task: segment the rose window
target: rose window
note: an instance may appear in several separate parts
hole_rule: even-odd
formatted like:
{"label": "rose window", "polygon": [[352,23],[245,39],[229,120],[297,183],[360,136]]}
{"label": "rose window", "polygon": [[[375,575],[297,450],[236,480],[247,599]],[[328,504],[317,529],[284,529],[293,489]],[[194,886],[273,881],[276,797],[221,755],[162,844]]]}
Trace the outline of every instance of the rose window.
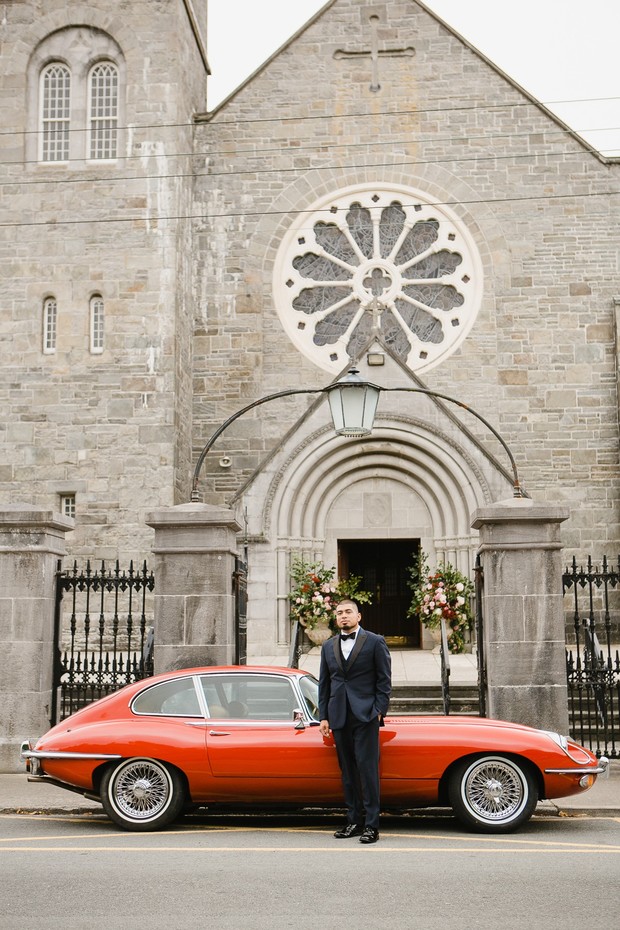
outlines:
{"label": "rose window", "polygon": [[284,238],[275,266],[274,286],[280,318],[290,338],[303,353],[326,370],[338,372],[363,351],[375,335],[412,370],[421,371],[432,367],[455,351],[469,331],[478,312],[482,287],[482,273],[477,249],[463,222],[444,206],[427,202],[418,192],[405,188],[363,188],[341,193],[300,216]]}

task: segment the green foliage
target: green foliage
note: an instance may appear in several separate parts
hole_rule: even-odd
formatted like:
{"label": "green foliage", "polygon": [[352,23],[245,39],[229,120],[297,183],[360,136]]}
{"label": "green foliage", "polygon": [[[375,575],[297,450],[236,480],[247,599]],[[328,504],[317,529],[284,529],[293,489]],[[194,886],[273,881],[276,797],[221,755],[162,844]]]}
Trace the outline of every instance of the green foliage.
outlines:
{"label": "green foliage", "polygon": [[320,624],[327,624],[336,632],[336,605],[345,598],[351,598],[360,604],[371,603],[372,597],[371,593],[361,589],[362,577],[354,575],[335,581],[336,569],[325,567],[322,562],[305,563],[301,557],[294,558],[290,570],[292,587],[288,596],[291,604],[290,616],[293,621],[298,621],[307,628],[312,628]]}

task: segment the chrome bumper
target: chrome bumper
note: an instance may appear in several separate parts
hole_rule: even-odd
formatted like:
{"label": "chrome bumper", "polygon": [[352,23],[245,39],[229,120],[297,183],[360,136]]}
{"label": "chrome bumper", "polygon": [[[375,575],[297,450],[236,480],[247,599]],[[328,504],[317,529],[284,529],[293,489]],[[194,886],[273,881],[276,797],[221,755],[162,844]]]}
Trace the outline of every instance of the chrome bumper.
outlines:
{"label": "chrome bumper", "polygon": [[22,760],[26,762],[29,767],[30,774],[37,776],[42,774],[42,770],[38,760],[45,759],[63,759],[86,760],[114,760],[123,758],[120,754],[72,752],[68,751],[36,750],[31,748],[32,744],[31,740],[22,741],[20,756]]}
{"label": "chrome bumper", "polygon": [[609,774],[609,758],[602,756],[599,760],[597,766],[589,766],[566,768],[555,768],[545,769],[545,774],[589,775],[595,775],[605,777]]}

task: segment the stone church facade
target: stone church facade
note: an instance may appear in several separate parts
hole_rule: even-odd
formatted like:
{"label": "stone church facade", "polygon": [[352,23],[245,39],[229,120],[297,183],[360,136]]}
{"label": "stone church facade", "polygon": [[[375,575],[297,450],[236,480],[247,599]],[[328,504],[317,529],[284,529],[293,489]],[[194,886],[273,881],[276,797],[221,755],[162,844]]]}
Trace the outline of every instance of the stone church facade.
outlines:
{"label": "stone church facade", "polygon": [[6,5],[2,33],[2,268],[0,394],[5,438],[0,466],[0,501],[76,513],[70,556],[125,559],[147,555],[154,541],[146,514],[190,501],[193,465],[208,438],[232,413],[266,395],[301,388],[320,390],[355,364],[363,378],[383,387],[372,436],[358,439],[334,435],[324,394],[278,398],[231,423],[206,458],[197,486],[205,503],[232,507],[242,528],[238,543],[248,557],[248,646],[250,656],[286,655],[289,635],[287,599],[289,561],[298,554],[362,574],[379,599],[373,627],[410,646],[421,645],[420,631],[402,625],[402,572],[420,546],[434,563],[446,559],[470,573],[477,543],[472,512],[513,493],[511,468],[503,446],[476,416],[451,401],[410,391],[423,388],[470,406],[496,428],[514,455],[522,485],[531,498],[571,507],[562,535],[568,554],[614,554],[620,544],[617,309],[620,304],[619,161],[605,159],[416,0],[333,0],[215,111],[207,110],[207,4],[183,0],[72,3],[15,1]]}

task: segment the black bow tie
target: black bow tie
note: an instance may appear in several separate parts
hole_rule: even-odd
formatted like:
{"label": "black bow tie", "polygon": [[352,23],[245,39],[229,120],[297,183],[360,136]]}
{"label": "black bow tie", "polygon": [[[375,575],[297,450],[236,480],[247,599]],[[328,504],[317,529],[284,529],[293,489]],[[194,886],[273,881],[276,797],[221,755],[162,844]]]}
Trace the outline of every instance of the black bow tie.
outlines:
{"label": "black bow tie", "polygon": [[354,633],[346,634],[341,634],[341,641],[343,641],[351,639],[355,639],[356,635],[355,631]]}

